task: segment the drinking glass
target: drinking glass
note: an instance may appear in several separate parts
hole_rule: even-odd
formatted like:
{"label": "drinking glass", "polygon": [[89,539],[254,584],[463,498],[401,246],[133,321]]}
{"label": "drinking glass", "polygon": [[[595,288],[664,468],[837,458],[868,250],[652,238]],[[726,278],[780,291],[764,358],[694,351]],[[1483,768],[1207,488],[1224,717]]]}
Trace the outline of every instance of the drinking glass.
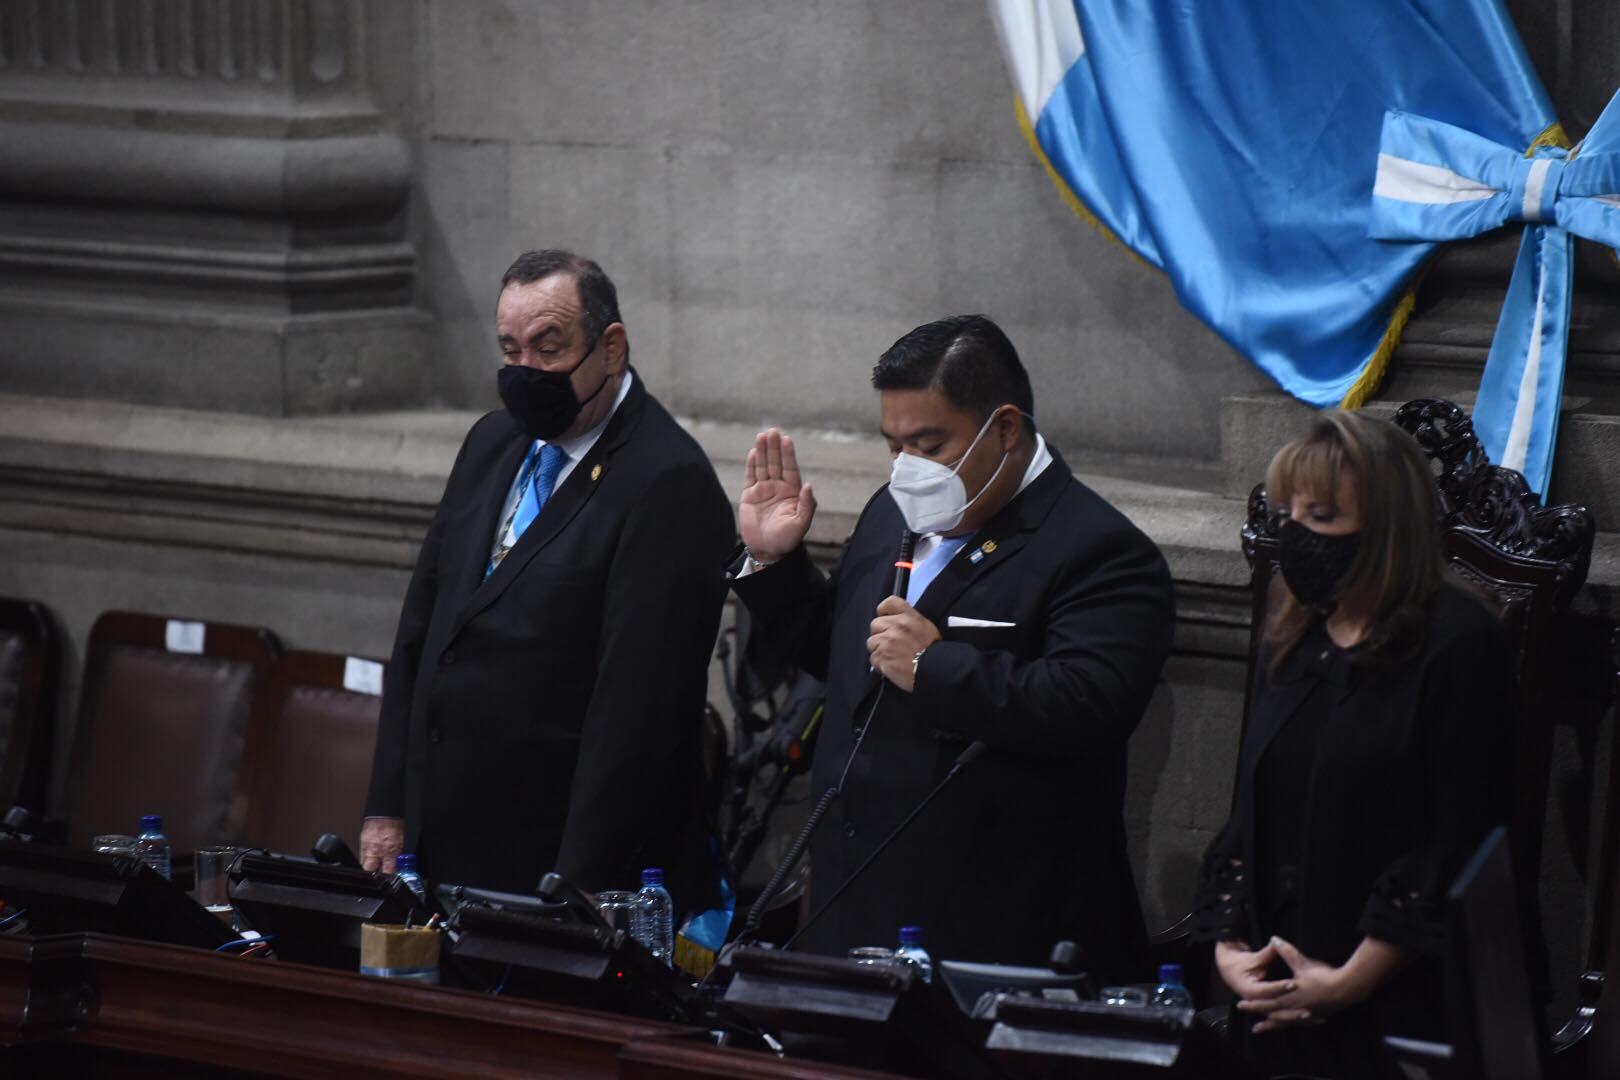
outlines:
{"label": "drinking glass", "polygon": [[605,890],[596,893],[596,905],[599,912],[613,929],[622,930],[634,936],[634,917],[636,893],[624,890]]}
{"label": "drinking glass", "polygon": [[877,964],[890,962],[895,960],[895,949],[875,946],[853,947],[848,952],[848,958],[860,964]]}
{"label": "drinking glass", "polygon": [[228,871],[237,853],[235,848],[226,846],[200,848],[196,851],[194,861],[195,881],[194,898],[209,911],[234,928],[238,928],[238,916],[230,900],[228,892]]}
{"label": "drinking glass", "polygon": [[94,837],[91,845],[93,850],[99,853],[115,856],[136,857],[136,840],[132,836],[117,834],[105,834]]}

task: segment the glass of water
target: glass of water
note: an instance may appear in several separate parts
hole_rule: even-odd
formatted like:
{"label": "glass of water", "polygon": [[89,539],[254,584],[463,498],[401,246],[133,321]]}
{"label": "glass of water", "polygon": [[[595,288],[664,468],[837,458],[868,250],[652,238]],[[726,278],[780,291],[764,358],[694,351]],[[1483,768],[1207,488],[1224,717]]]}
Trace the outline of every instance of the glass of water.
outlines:
{"label": "glass of water", "polygon": [[634,919],[636,896],[634,892],[622,890],[604,890],[596,894],[596,908],[610,926],[634,936]]}
{"label": "glass of water", "polygon": [[239,928],[238,916],[230,900],[228,892],[228,871],[237,853],[235,848],[226,846],[200,848],[196,851],[194,861],[195,881],[194,898],[208,910],[235,929]]}
{"label": "glass of water", "polygon": [[879,964],[893,961],[896,957],[895,949],[877,946],[854,947],[848,950],[848,958],[860,964]]}
{"label": "glass of water", "polygon": [[105,834],[94,837],[91,843],[92,850],[98,853],[114,856],[135,857],[136,853],[136,840],[132,836],[117,834]]}

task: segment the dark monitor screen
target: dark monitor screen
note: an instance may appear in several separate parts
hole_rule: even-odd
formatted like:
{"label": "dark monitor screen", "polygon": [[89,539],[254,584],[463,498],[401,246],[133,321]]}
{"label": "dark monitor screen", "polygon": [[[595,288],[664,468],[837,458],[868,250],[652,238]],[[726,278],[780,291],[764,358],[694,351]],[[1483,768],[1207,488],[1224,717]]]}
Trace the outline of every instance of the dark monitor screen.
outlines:
{"label": "dark monitor screen", "polygon": [[275,937],[275,955],[286,960],[349,970],[359,969],[360,926],[365,922],[404,923],[409,915],[423,921],[430,915],[423,903],[395,876],[316,863],[300,857],[248,852],[239,856],[229,872],[231,900],[254,930]]}
{"label": "dark monitor screen", "polygon": [[164,943],[214,948],[238,937],[228,926],[176,885],[134,858],[10,840],[0,840],[0,896],[10,907],[21,910],[29,933],[36,935],[98,932]]}

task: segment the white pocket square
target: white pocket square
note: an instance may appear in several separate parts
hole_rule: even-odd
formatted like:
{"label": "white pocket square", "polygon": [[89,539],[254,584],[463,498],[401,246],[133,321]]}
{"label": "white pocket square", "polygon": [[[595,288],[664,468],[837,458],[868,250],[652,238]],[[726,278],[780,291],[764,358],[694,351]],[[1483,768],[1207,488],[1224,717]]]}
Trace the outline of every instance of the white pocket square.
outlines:
{"label": "white pocket square", "polygon": [[950,615],[947,624],[948,628],[1011,628],[1016,626],[1015,622],[998,621]]}

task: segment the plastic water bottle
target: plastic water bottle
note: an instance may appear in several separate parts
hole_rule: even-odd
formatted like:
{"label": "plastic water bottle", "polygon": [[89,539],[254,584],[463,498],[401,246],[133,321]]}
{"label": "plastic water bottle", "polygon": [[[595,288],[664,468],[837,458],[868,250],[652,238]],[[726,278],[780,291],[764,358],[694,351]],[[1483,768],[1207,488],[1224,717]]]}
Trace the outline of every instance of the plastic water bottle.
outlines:
{"label": "plastic water bottle", "polygon": [[140,820],[141,830],[135,844],[135,855],[165,879],[172,879],[172,846],[163,832],[163,823],[161,814],[142,815]]}
{"label": "plastic water bottle", "polygon": [[424,906],[427,902],[425,882],[416,869],[416,856],[412,853],[401,853],[396,856],[396,876],[400,882],[407,886]]}
{"label": "plastic water bottle", "polygon": [[636,905],[640,914],[636,921],[635,936],[653,955],[668,965],[673,965],[674,938],[672,898],[663,885],[663,874],[661,868],[647,868],[642,871],[642,887],[637,895]]}
{"label": "plastic water bottle", "polygon": [[931,983],[933,968],[931,957],[922,944],[922,929],[917,926],[904,926],[899,929],[900,946],[894,955],[897,959],[912,965],[916,968],[921,979],[926,983]]}
{"label": "plastic water bottle", "polygon": [[1159,982],[1153,991],[1151,1002],[1156,1006],[1191,1008],[1193,1004],[1192,995],[1183,983],[1183,965],[1175,963],[1160,964],[1159,973]]}

